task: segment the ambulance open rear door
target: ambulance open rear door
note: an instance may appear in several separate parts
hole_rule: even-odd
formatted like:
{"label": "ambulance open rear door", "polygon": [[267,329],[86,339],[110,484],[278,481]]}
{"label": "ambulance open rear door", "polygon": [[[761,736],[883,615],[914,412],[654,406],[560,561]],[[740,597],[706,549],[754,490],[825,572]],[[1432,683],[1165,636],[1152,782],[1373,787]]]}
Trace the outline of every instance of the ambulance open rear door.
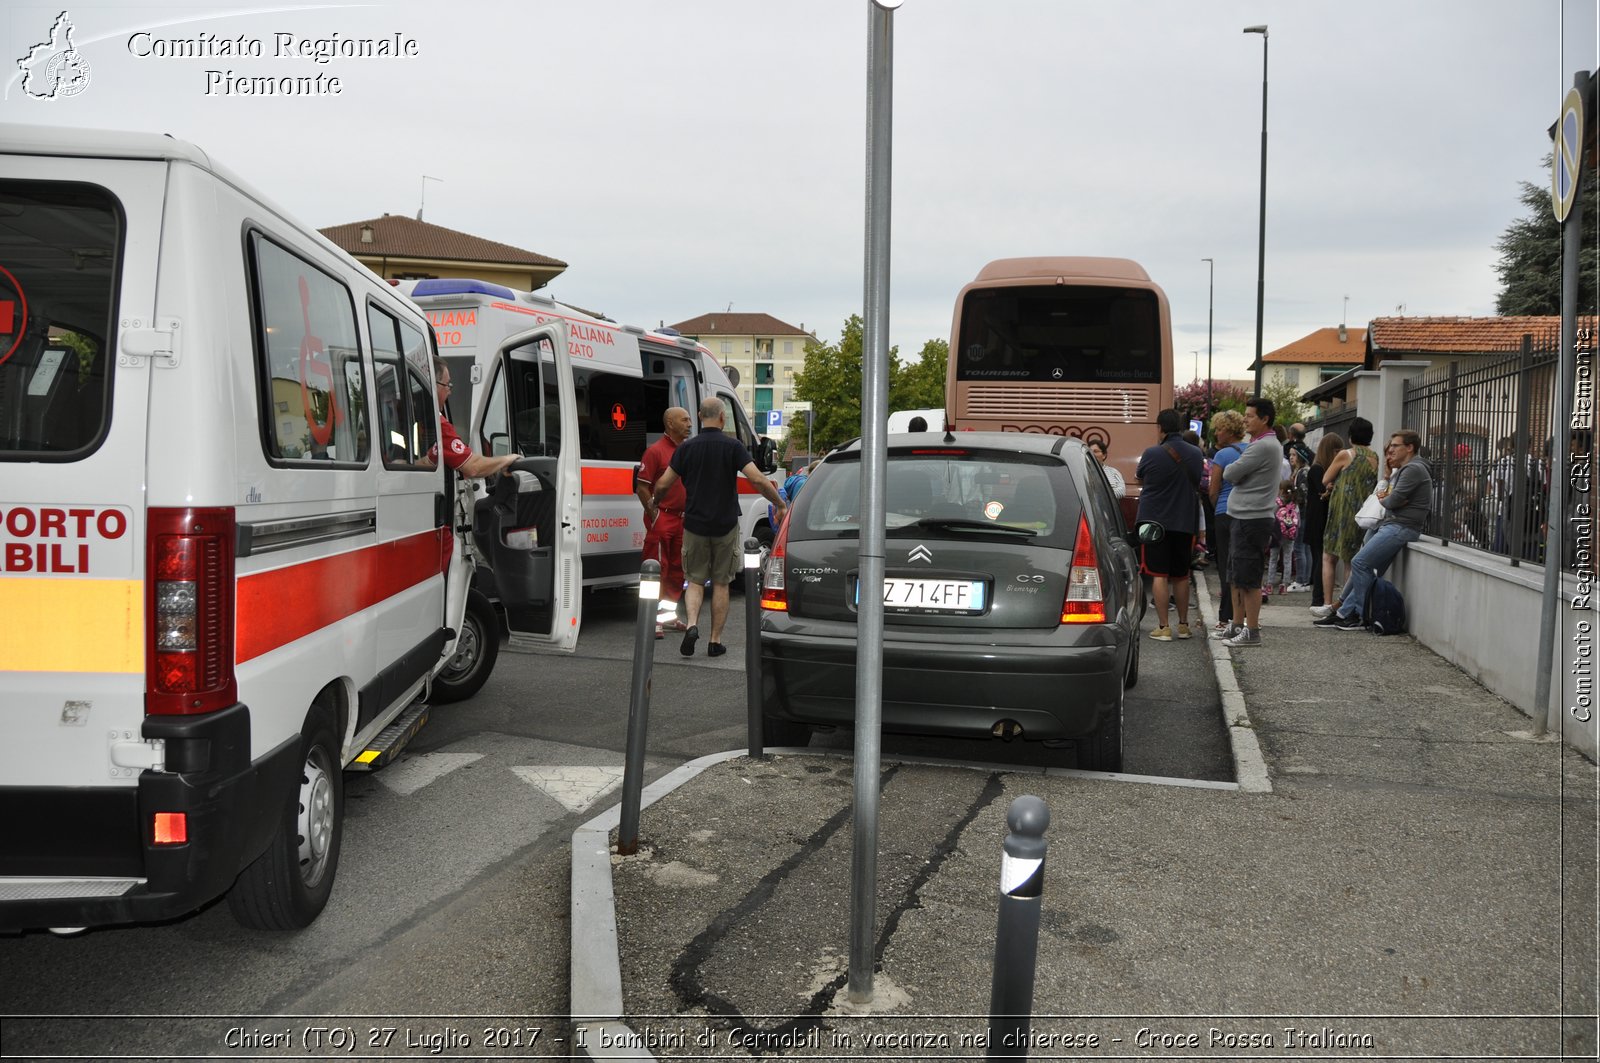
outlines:
{"label": "ambulance open rear door", "polygon": [[487,495],[476,502],[473,532],[476,546],[492,571],[514,645],[574,650],[581,620],[580,502],[581,486],[575,388],[565,324],[559,320],[510,336],[498,348],[477,413],[474,436],[490,455],[521,454],[509,472],[496,477]]}

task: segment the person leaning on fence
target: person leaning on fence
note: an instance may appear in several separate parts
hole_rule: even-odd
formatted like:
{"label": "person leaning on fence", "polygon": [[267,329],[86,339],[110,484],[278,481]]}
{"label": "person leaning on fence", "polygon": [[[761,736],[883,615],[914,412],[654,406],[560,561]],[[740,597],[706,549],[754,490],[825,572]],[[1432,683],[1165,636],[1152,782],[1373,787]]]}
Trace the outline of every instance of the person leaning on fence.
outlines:
{"label": "person leaning on fence", "polygon": [[1225,643],[1234,647],[1253,647],[1261,644],[1260,626],[1261,594],[1267,552],[1275,525],[1275,510],[1279,484],[1283,481],[1284,454],[1272,427],[1276,407],[1271,400],[1258,397],[1247,400],[1243,426],[1252,440],[1242,456],[1224,469],[1224,478],[1234,486],[1229,499],[1229,513],[1232,518],[1229,567],[1234,603],[1235,632],[1223,634]]}
{"label": "person leaning on fence", "polygon": [[1421,446],[1420,436],[1414,430],[1404,429],[1392,435],[1385,449],[1386,479],[1378,485],[1378,497],[1386,513],[1351,562],[1351,574],[1337,611],[1313,622],[1315,626],[1343,631],[1363,629],[1366,625],[1362,615],[1367,595],[1377,577],[1382,575],[1407,544],[1420,538],[1428,515],[1433,495],[1432,475],[1426,461],[1418,457]]}

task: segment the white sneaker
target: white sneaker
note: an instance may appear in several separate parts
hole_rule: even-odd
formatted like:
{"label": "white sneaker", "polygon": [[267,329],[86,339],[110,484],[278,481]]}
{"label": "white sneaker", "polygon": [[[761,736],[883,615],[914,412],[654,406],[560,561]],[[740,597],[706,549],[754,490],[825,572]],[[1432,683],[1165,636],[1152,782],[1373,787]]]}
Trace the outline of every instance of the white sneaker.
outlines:
{"label": "white sneaker", "polygon": [[1333,607],[1329,605],[1323,605],[1321,606],[1313,606],[1308,609],[1315,619],[1323,619],[1333,614]]}

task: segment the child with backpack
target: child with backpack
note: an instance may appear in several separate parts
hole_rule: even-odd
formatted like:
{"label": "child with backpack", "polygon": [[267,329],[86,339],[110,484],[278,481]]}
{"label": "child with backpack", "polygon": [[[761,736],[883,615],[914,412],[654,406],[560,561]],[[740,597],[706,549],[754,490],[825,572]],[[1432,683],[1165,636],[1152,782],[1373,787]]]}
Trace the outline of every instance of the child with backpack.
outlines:
{"label": "child with backpack", "polygon": [[1295,542],[1299,531],[1300,512],[1294,496],[1294,486],[1292,480],[1283,480],[1281,484],[1276,508],[1272,542],[1268,557],[1268,563],[1263,583],[1264,590],[1276,582],[1279,595],[1287,592],[1288,585],[1296,583],[1294,569]]}

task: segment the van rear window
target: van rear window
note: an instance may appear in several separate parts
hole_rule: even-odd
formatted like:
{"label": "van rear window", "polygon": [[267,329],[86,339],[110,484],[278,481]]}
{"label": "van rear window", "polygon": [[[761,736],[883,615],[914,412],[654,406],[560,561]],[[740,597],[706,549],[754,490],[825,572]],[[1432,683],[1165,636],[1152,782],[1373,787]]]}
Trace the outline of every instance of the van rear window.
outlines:
{"label": "van rear window", "polygon": [[119,205],[107,190],[80,184],[0,180],[0,460],[73,460],[89,454],[103,440],[109,422],[113,326],[116,304],[116,281],[122,252],[123,226]]}

